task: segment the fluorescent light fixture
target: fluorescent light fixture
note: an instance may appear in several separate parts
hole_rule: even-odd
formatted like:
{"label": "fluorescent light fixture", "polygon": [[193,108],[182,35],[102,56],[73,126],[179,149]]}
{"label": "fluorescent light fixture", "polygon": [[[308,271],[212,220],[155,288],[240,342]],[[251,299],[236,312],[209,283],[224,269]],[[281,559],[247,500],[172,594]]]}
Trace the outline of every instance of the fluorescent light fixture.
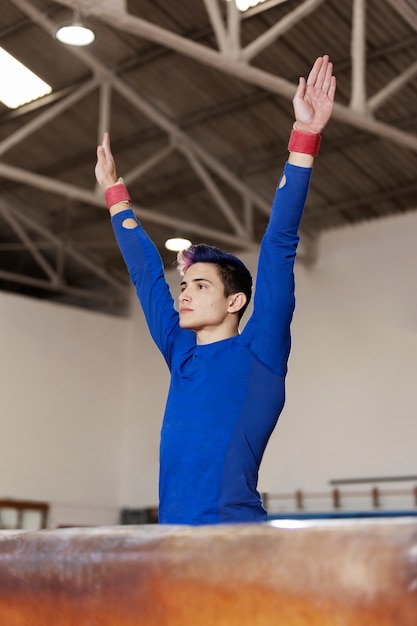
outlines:
{"label": "fluorescent light fixture", "polygon": [[60,26],[56,33],[56,38],[62,43],[75,46],[86,46],[92,43],[95,38],[94,32],[89,28],[78,22],[73,22],[73,23]]}
{"label": "fluorescent light fixture", "polygon": [[256,6],[262,3],[266,0],[234,0],[236,1],[236,5],[239,10],[243,12],[247,11],[247,10]]}
{"label": "fluorescent light fixture", "polygon": [[179,252],[187,248],[191,245],[191,241],[187,239],[179,237],[169,238],[165,243],[165,246],[168,250],[176,252]]}
{"label": "fluorescent light fixture", "polygon": [[0,101],[8,107],[14,109],[24,104],[48,94],[52,91],[51,87],[25,66],[2,48],[0,48]]}
{"label": "fluorescent light fixture", "polygon": [[265,7],[257,9],[256,13],[265,9],[269,9],[288,0],[234,0],[237,8],[243,13],[260,5],[265,3]]}

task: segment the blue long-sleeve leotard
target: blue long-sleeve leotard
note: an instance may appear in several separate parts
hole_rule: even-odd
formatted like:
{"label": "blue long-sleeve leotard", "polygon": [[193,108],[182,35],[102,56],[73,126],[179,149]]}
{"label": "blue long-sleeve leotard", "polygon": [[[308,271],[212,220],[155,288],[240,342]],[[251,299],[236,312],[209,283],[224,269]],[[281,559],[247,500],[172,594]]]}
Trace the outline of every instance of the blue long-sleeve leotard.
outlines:
{"label": "blue long-sleeve leotard", "polygon": [[164,276],[163,267],[158,251],[138,222],[136,228],[124,228],[123,223],[128,216],[136,219],[130,209],[117,214],[111,219],[115,234],[143,309],[152,337],[163,355],[172,375],[161,432],[159,501],[159,523],[194,524],[261,521],[267,518],[257,488],[259,466],[267,443],[284,405],[287,365],[290,349],[290,325],[295,304],[293,268],[298,240],[298,229],[309,185],[311,170],[286,163],[282,187],[277,187],[270,219],[261,245],[252,315],[241,333],[231,338],[205,345],[197,345],[195,332],[179,327],[179,317]]}

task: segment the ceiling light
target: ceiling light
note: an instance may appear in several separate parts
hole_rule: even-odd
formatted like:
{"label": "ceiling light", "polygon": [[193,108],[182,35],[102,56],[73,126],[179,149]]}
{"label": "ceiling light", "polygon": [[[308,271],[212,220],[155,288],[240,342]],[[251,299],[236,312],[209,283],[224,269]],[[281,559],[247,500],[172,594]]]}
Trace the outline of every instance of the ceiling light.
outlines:
{"label": "ceiling light", "polygon": [[191,245],[191,241],[187,239],[179,237],[169,238],[165,243],[165,246],[168,250],[176,252],[179,252],[187,248]]}
{"label": "ceiling light", "polygon": [[243,12],[249,10],[247,9],[252,8],[265,1],[266,0],[236,0],[236,5],[239,10]]}
{"label": "ceiling light", "polygon": [[[264,10],[269,9],[277,5],[287,1],[288,0],[235,0],[236,8],[243,13],[248,12],[251,14],[259,13],[257,12]],[[265,7],[260,7],[254,11],[250,11],[250,9],[254,9],[259,5],[263,5],[264,3]]]}
{"label": "ceiling light", "polygon": [[63,24],[56,30],[56,38],[62,43],[75,46],[85,46],[91,44],[95,38],[95,34],[90,28],[83,24],[76,14],[73,21],[69,23]]}
{"label": "ceiling light", "polygon": [[2,48],[0,48],[0,101],[4,103],[7,107],[14,109],[20,106],[50,93],[52,90],[51,86],[46,83],[19,61]]}

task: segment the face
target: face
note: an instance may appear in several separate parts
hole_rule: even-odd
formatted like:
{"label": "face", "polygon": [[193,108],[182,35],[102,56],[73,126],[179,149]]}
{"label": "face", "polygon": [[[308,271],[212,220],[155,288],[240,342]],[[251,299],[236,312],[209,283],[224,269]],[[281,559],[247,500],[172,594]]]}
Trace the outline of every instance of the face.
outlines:
{"label": "face", "polygon": [[181,283],[181,292],[179,298],[179,305],[180,327],[200,331],[221,326],[229,315],[229,307],[233,297],[225,297],[224,292],[224,286],[219,276],[217,268],[213,263],[195,263],[190,266],[186,272]]}

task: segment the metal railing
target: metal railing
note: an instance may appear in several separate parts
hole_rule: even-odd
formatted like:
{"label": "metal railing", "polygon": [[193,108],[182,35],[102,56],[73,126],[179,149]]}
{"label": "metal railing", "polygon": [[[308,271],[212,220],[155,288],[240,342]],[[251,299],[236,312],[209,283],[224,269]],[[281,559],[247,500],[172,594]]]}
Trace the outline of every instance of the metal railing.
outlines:
{"label": "metal railing", "polygon": [[[295,512],[312,511],[318,509],[332,511],[351,511],[357,509],[361,510],[388,511],[398,508],[402,510],[412,510],[417,509],[417,476],[409,476],[405,477],[391,477],[373,478],[341,479],[328,481],[332,488],[327,491],[311,492],[299,489],[289,493],[262,493],[263,505],[269,513],[294,511]],[[408,481],[416,482],[414,486],[388,487],[381,486],[382,483],[397,482],[404,483]],[[368,484],[368,488],[358,489],[358,484]]]}

